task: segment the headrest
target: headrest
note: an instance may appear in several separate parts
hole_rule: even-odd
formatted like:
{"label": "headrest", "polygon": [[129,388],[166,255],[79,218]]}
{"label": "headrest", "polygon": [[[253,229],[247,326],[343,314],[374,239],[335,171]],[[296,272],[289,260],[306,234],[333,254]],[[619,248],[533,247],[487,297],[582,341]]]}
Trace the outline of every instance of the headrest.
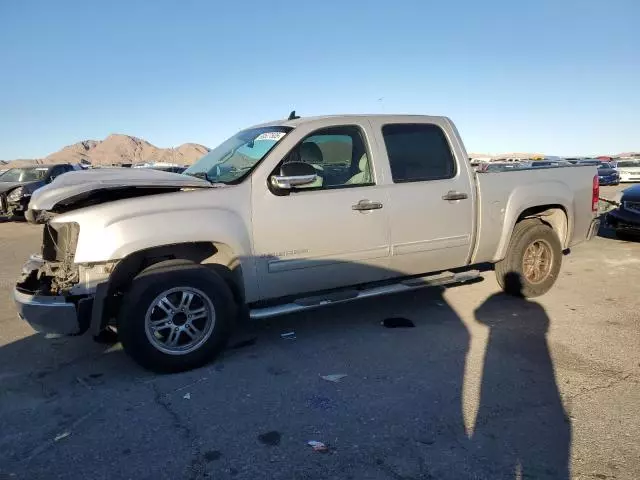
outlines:
{"label": "headrest", "polygon": [[300,161],[307,163],[312,163],[314,164],[323,163],[323,156],[321,150],[316,143],[310,142],[306,142],[301,144],[299,149],[300,157]]}
{"label": "headrest", "polygon": [[359,161],[359,169],[362,173],[363,172],[367,171],[368,167],[368,158],[366,153],[362,155]]}

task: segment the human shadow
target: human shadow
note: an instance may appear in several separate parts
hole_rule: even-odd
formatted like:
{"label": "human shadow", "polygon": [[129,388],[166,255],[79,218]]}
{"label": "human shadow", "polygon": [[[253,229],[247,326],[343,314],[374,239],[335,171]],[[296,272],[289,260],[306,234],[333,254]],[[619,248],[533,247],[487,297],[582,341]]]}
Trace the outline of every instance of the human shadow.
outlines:
{"label": "human shadow", "polygon": [[[487,478],[528,478],[561,480],[570,478],[571,425],[562,403],[554,372],[554,368],[546,337],[550,321],[543,307],[536,302],[499,293],[491,296],[475,311],[476,320],[490,328],[484,361],[480,400],[472,441],[475,456],[480,462]],[[521,281],[518,274],[510,273],[505,280],[521,288]]]}
{"label": "human shadow", "polygon": [[[324,476],[334,478],[433,478],[454,480],[474,477],[468,458],[461,399],[469,334],[465,325],[444,295],[447,289],[438,286],[345,303],[241,325],[229,345],[216,362],[196,370],[160,377],[139,368],[118,349],[109,349],[80,337],[47,338],[35,334],[0,347],[0,376],[7,396],[0,395],[0,464],[29,478],[47,478],[60,475],[69,478],[85,478],[85,468],[69,469],[69,464],[92,465],[95,451],[85,446],[91,438],[99,438],[100,449],[118,452],[129,449],[147,469],[148,478],[185,478],[193,460],[202,463],[211,477],[232,479],[232,471],[248,468],[245,478],[307,478],[320,467]],[[140,477],[131,462],[104,463],[94,467],[94,476],[114,478]],[[301,444],[315,437],[327,443],[332,454],[322,457],[323,466]],[[222,456],[219,462],[209,462],[192,449],[193,440],[220,450]],[[151,461],[155,453],[165,448],[167,437],[184,462]],[[257,438],[268,432],[282,433],[282,444],[266,450]],[[387,319],[405,319],[412,327],[384,328]],[[271,458],[275,448],[289,459],[285,467]],[[50,440],[65,430],[71,433],[66,442]],[[349,375],[335,383],[321,377],[333,374]],[[153,434],[158,425],[166,425],[167,434],[163,437]],[[39,445],[48,440],[57,447],[39,451]],[[281,335],[295,331],[293,339]]]}

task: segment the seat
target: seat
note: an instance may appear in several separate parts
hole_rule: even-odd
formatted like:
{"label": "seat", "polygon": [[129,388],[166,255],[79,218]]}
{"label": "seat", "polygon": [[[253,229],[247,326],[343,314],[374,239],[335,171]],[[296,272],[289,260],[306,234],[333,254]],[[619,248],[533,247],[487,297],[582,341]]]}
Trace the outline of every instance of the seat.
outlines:
{"label": "seat", "polygon": [[358,164],[359,172],[351,177],[345,184],[349,185],[354,184],[367,184],[372,183],[371,173],[367,154],[366,153],[361,156]]}
{"label": "seat", "polygon": [[297,187],[298,188],[313,188],[322,187],[324,180],[321,175],[323,171],[322,167],[323,159],[323,155],[321,150],[317,144],[312,142],[306,142],[301,144],[298,150],[300,161],[311,164],[317,171],[317,178],[313,183]]}

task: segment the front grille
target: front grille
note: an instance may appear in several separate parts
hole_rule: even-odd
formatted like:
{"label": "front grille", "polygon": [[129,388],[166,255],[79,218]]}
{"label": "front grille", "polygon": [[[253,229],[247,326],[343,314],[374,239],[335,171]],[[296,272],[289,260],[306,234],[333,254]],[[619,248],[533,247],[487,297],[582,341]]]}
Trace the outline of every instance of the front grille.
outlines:
{"label": "front grille", "polygon": [[79,231],[79,225],[76,223],[68,223],[52,225],[48,223],[44,225],[43,233],[42,256],[45,261],[73,261],[76,248]]}
{"label": "front grille", "polygon": [[6,195],[2,194],[0,194],[0,213],[6,213],[8,209],[7,204]]}
{"label": "front grille", "polygon": [[629,211],[640,214],[640,202],[629,201],[625,201],[624,204],[624,208]]}

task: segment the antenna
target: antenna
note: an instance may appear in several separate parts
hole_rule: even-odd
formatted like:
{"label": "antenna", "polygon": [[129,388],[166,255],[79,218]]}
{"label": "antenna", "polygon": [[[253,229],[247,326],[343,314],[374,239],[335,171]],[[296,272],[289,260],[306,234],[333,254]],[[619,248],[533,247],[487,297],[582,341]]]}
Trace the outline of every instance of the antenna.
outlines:
{"label": "antenna", "polygon": [[293,120],[301,118],[299,117],[301,116],[297,116],[295,110],[293,110],[289,115],[288,120]]}

